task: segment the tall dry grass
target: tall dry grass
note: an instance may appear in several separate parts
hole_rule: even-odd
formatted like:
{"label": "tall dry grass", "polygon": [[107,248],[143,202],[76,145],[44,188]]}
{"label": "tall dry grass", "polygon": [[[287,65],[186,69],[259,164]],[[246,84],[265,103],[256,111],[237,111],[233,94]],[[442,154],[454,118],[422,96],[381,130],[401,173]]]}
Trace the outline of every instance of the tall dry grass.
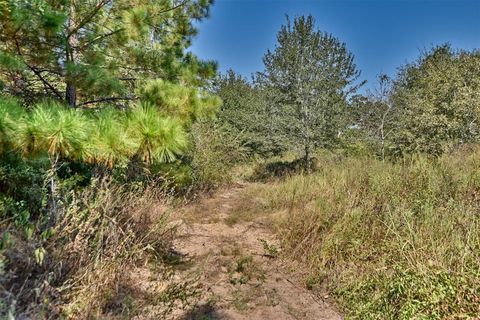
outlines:
{"label": "tall dry grass", "polygon": [[[28,237],[18,231],[14,226],[2,225],[3,235],[8,234],[9,238],[0,252],[3,265],[0,280],[2,304],[0,310],[3,315],[21,319],[55,319],[59,318],[74,319],[126,319],[141,313],[160,318],[167,316],[173,309],[194,299],[199,293],[187,279],[181,283],[174,279],[173,271],[168,264],[170,243],[175,231],[167,226],[168,198],[164,191],[151,187],[139,189],[113,183],[106,179],[97,182],[79,192],[72,191],[63,196],[62,217],[53,228],[39,231]],[[152,267],[156,280],[149,279],[149,271]]]}
{"label": "tall dry grass", "polygon": [[254,186],[247,195],[248,207],[242,208],[251,214],[275,214],[276,230],[282,240],[285,254],[305,262],[311,271],[308,286],[327,285],[351,319],[478,319],[480,315],[480,148],[459,151],[435,160],[420,156],[405,159],[400,163],[390,163],[368,158],[342,158],[334,155],[321,157],[318,171],[311,175],[297,175],[273,183]]}

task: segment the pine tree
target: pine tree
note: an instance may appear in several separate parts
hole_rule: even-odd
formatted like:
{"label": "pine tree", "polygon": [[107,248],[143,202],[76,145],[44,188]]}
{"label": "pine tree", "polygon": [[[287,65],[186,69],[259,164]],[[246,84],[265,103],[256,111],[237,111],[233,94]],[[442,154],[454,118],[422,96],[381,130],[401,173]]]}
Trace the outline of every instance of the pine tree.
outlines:
{"label": "pine tree", "polygon": [[[82,151],[73,159],[110,167],[128,162],[134,157],[140,158],[147,163],[171,161],[184,151],[187,143],[186,134],[193,123],[199,119],[212,116],[222,102],[203,88],[215,74],[215,63],[200,60],[186,50],[196,32],[192,22],[208,16],[211,0],[86,0],[21,0],[23,1],[0,1],[0,80],[3,84],[3,93],[21,97],[29,107],[43,101],[56,101],[55,107],[36,106],[16,132],[21,135],[16,146],[26,155],[32,156],[35,151],[47,152],[51,159],[72,158],[73,154]],[[83,149],[69,150],[73,146],[75,125],[88,126],[86,140],[79,144]],[[58,103],[85,109],[101,107],[109,109],[90,114],[83,112],[72,113],[60,107]],[[49,144],[61,143],[59,148],[50,150]],[[78,139],[83,139],[82,132],[78,132]],[[111,106],[122,107],[114,111]],[[47,138],[57,139],[48,143]],[[66,139],[64,144],[58,139]],[[67,122],[76,120],[80,123]]]}
{"label": "pine tree", "polygon": [[191,22],[208,16],[211,0],[81,0],[27,0],[17,1],[1,0],[0,5],[0,81],[5,91],[32,100],[45,96],[54,98],[71,106],[89,106],[107,102],[122,105],[136,98],[136,90],[143,85],[145,79],[161,79],[167,82],[198,87],[215,74],[215,63],[202,61],[185,51],[196,31]]}

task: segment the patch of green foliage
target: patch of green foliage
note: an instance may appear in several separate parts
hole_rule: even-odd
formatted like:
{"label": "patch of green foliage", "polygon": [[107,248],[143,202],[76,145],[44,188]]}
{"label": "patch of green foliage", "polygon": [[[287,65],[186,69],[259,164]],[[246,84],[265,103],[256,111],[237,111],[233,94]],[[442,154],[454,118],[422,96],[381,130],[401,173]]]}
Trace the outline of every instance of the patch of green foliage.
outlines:
{"label": "patch of green foliage", "polygon": [[480,288],[471,285],[470,277],[479,277],[478,272],[464,276],[443,270],[435,270],[435,268],[429,268],[423,271],[410,270],[399,265],[391,269],[377,272],[345,288],[338,289],[334,292],[336,297],[342,301],[343,308],[348,311],[350,318],[355,319],[439,319],[474,319],[480,312],[479,306]]}

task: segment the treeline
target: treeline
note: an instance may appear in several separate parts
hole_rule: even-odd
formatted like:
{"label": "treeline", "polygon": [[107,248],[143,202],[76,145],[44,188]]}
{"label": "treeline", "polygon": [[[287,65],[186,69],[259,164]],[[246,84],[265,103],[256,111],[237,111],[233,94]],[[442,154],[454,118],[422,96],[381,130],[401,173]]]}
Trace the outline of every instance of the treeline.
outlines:
{"label": "treeline", "polygon": [[447,44],[434,47],[422,53],[416,61],[400,67],[394,79],[386,75],[379,75],[375,88],[363,94],[358,93],[363,84],[360,73],[354,62],[353,54],[348,51],[346,45],[331,35],[315,29],[313,17],[309,16],[287,21],[278,34],[275,50],[266,52],[263,60],[266,69],[255,74],[250,81],[231,70],[217,79],[215,93],[224,100],[218,115],[219,127],[231,135],[249,155],[265,156],[280,155],[288,151],[294,151],[308,163],[313,151],[319,148],[340,149],[346,152],[394,159],[408,154],[421,153],[437,156],[460,145],[478,142],[480,137],[480,52],[476,50],[471,51],[455,50]]}

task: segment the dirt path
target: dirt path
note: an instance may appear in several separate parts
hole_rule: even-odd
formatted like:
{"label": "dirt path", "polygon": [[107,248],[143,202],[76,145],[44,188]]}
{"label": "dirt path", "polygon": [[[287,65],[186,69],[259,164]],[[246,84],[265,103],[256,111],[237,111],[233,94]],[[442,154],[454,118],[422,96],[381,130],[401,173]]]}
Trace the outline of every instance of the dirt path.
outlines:
{"label": "dirt path", "polygon": [[240,199],[244,186],[239,185],[226,190],[220,191],[211,197],[197,200],[195,204],[188,207],[178,216],[179,237],[174,244],[174,249],[181,255],[190,261],[188,270],[182,272],[198,273],[202,291],[207,293],[200,303],[192,310],[175,312],[175,319],[304,319],[343,319],[335,309],[301,285],[296,272],[277,256],[279,246],[277,241],[265,225],[265,222],[258,221],[229,223],[229,216]]}

